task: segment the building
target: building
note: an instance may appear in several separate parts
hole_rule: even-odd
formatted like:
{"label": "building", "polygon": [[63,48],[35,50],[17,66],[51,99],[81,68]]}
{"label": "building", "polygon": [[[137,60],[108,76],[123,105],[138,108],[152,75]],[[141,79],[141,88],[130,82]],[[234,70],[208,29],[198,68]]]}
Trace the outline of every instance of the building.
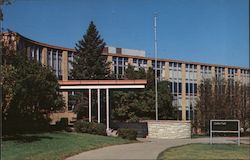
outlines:
{"label": "building", "polygon": [[[150,67],[157,70],[157,75],[159,80],[167,80],[171,82],[171,91],[174,98],[173,103],[178,109],[179,115],[178,119],[183,120],[190,120],[197,96],[198,92],[197,88],[204,78],[220,78],[229,79],[233,81],[240,81],[245,84],[249,84],[250,80],[250,69],[246,68],[231,66],[213,64],[209,64],[197,62],[191,62],[167,59],[157,59],[157,68],[155,68],[155,59],[153,58],[145,57],[145,51],[111,47],[107,47],[103,50],[103,54],[107,56],[108,61],[112,62],[111,69],[115,74],[117,79],[123,78],[126,69],[129,64],[134,66],[138,70],[140,66],[146,70]],[[14,47],[18,49],[25,49],[29,59],[34,59],[43,64],[51,67],[59,80],[67,81],[72,79],[69,72],[73,69],[70,62],[73,60],[75,49],[60,47],[38,42],[27,38],[15,32],[13,36],[7,36],[11,33],[5,32],[3,37],[6,41],[9,38],[16,39]],[[68,117],[70,121],[75,118],[76,115],[72,112],[74,105],[70,104],[68,100],[69,94],[74,94],[74,92],[63,92],[67,106],[65,111],[54,113],[51,115],[54,121],[60,120],[63,117]]]}

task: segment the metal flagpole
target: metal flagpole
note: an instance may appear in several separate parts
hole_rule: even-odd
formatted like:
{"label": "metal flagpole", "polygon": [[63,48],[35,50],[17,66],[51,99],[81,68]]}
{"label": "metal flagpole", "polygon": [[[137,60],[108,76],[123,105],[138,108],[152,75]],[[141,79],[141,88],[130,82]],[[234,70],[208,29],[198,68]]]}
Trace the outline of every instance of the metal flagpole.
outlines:
{"label": "metal flagpole", "polygon": [[155,13],[154,18],[154,46],[155,62],[155,103],[156,117],[156,121],[158,121],[158,96],[157,81],[157,46],[156,31],[156,23],[157,17]]}

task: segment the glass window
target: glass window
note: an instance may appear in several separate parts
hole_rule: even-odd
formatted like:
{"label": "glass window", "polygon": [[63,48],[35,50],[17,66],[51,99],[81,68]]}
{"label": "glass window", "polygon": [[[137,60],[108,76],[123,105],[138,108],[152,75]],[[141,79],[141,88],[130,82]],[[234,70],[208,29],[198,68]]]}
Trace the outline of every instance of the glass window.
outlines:
{"label": "glass window", "polygon": [[133,63],[137,63],[137,59],[133,58]]}
{"label": "glass window", "polygon": [[62,79],[62,53],[58,53],[58,73],[59,79]]}
{"label": "glass window", "polygon": [[178,88],[180,95],[182,91],[182,83],[181,84],[180,82],[178,87],[180,88]]}
{"label": "glass window", "polygon": [[47,53],[47,62],[48,66],[51,66],[52,68],[51,63],[51,50],[48,50]]}

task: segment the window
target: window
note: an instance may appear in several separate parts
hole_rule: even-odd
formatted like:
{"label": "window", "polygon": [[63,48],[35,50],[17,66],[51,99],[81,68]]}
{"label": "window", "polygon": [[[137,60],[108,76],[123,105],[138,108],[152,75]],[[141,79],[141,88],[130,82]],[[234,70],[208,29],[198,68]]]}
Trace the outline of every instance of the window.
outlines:
{"label": "window", "polygon": [[137,65],[137,59],[133,58],[133,63],[136,63]]}
{"label": "window", "polygon": [[62,53],[58,53],[58,79],[61,80],[62,78]]}

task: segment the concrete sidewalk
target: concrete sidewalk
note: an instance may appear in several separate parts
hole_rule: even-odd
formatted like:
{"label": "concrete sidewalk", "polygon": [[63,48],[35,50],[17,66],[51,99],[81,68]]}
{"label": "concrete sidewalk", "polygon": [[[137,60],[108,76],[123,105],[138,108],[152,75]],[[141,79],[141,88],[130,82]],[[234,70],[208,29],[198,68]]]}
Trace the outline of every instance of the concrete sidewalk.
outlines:
{"label": "concrete sidewalk", "polygon": [[[135,159],[142,160],[155,160],[159,154],[160,153],[166,149],[171,147],[178,146],[191,143],[209,143],[209,138],[205,138],[185,139],[149,139],[145,138],[147,139],[137,139],[141,142],[137,143],[120,145],[111,146],[85,152],[79,154],[68,158],[65,160],[128,160],[126,159],[135,160]],[[234,143],[235,138],[214,138],[214,142],[217,143]]]}

